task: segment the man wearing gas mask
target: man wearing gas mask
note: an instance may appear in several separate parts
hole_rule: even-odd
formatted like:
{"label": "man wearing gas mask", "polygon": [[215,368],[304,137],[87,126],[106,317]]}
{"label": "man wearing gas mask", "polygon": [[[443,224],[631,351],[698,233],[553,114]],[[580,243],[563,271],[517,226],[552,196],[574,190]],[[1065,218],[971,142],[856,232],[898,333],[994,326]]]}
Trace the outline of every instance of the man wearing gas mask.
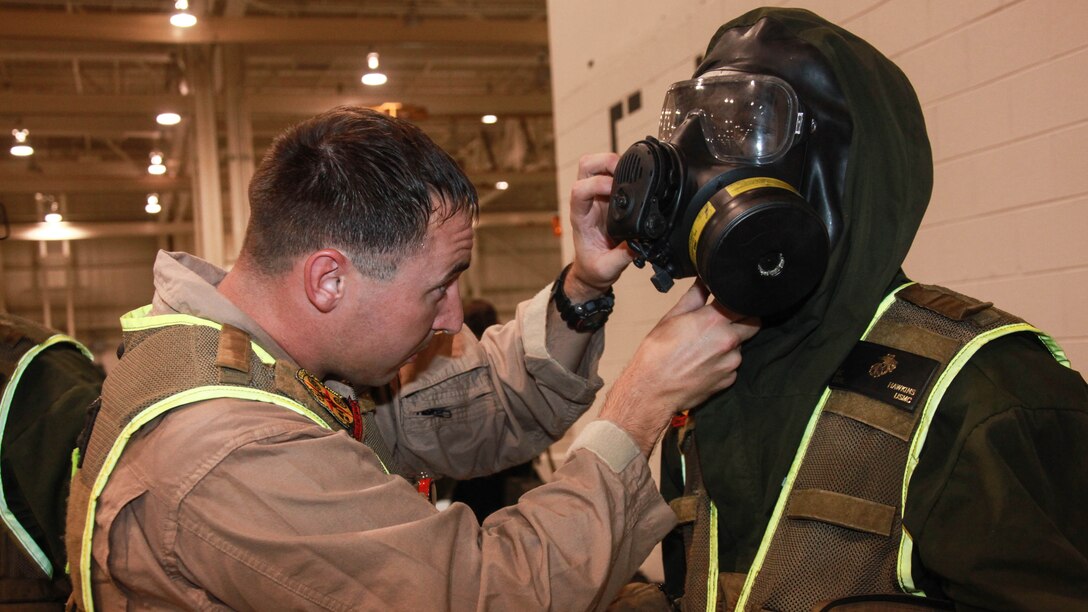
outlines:
{"label": "man wearing gas mask", "polygon": [[747,343],[736,383],[674,423],[663,445],[662,489],[682,524],[665,542],[666,597],[685,610],[857,610],[889,605],[965,609],[1086,609],[1088,593],[1088,390],[1052,339],[1018,318],[977,299],[910,281],[900,268],[931,196],[932,158],[918,99],[903,72],[866,42],[805,10],[759,9],[719,28],[692,79],[674,84],[666,95],[659,136],[635,143],[619,161],[610,204],[609,233],[654,267],[653,284],[666,291],[675,278],[698,275],[721,303],[740,314],[761,316],[764,328]]}

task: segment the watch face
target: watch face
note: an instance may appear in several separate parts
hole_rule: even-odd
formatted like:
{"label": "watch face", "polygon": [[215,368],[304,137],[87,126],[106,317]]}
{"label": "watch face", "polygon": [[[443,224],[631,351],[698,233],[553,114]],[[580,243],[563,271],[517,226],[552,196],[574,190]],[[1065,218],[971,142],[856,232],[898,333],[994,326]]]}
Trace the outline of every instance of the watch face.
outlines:
{"label": "watch face", "polygon": [[563,283],[570,266],[568,265],[561,273],[552,288],[552,296],[554,304],[562,319],[571,329],[581,332],[595,331],[603,326],[609,317],[614,305],[614,295],[610,288],[604,296],[579,304],[572,304],[569,298],[563,293]]}
{"label": "watch face", "polygon": [[602,327],[608,318],[610,311],[597,311],[579,319],[576,324],[576,331],[593,331]]}

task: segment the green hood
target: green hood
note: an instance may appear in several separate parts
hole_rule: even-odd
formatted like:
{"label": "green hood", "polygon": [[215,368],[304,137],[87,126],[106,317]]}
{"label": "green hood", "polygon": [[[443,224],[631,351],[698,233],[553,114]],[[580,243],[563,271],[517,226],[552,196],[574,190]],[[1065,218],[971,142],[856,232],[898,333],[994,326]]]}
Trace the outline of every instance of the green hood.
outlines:
{"label": "green hood", "polygon": [[[755,10],[722,26],[710,42],[706,59],[695,74],[722,67],[779,76],[791,84],[816,120],[801,192],[831,226],[833,245],[825,277],[805,303],[778,319],[764,321],[764,328],[742,349],[743,361],[736,384],[695,411],[696,435],[706,487],[719,508],[729,508],[720,521],[722,570],[748,567],[812,410],[837,366],[861,336],[890,285],[901,275],[900,268],[926,209],[932,186],[932,158],[921,109],[911,84],[894,64],[866,42],[806,10],[766,9]],[[679,493],[663,485],[667,498]]]}

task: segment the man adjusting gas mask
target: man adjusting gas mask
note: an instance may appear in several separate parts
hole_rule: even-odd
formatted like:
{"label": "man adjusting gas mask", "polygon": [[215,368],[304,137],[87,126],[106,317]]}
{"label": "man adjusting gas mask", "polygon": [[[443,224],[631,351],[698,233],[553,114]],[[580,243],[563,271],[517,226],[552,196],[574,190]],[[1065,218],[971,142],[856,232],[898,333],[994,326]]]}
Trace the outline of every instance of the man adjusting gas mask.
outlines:
{"label": "man adjusting gas mask", "polygon": [[649,137],[632,145],[619,160],[613,184],[607,228],[614,241],[626,241],[636,255],[636,265],[651,264],[655,272],[652,281],[659,291],[668,291],[675,279],[698,275],[721,304],[740,315],[764,317],[784,313],[809,295],[823,277],[841,221],[832,201],[810,201],[805,195],[813,174],[822,175],[814,159],[821,127],[820,113],[786,80],[776,75],[734,68],[740,61],[728,67],[695,72],[697,77],[673,84],[666,93],[657,138]]}

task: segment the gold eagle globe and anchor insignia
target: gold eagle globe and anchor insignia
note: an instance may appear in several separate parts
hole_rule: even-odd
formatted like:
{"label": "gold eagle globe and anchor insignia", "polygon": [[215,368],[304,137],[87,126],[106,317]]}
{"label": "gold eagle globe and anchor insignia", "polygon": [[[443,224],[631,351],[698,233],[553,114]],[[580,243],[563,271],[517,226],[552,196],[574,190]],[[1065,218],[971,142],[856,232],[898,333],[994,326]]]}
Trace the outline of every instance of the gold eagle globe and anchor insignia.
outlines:
{"label": "gold eagle globe and anchor insignia", "polygon": [[892,372],[898,367],[898,363],[894,355],[889,353],[883,356],[880,361],[869,367],[869,375],[873,378],[878,378]]}
{"label": "gold eagle globe and anchor insignia", "polygon": [[[313,374],[303,369],[299,369],[296,373],[296,378],[317,402],[341,425],[357,440],[362,440],[364,435],[364,423],[359,401],[352,398],[347,398],[327,386]],[[373,402],[369,401],[367,405],[368,410],[373,407]],[[364,398],[365,402],[369,398]]]}

